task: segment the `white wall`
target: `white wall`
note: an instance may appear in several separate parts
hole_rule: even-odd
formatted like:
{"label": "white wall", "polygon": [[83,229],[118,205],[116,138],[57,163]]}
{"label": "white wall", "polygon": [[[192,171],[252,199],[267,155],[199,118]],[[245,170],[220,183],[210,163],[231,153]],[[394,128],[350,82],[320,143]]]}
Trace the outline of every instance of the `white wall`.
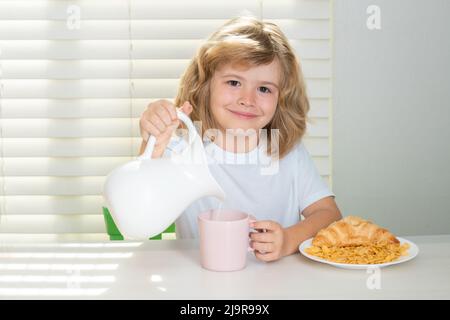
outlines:
{"label": "white wall", "polygon": [[[333,189],[337,196],[337,201],[344,215],[358,215],[369,218],[401,235],[431,234],[450,233],[450,65],[450,22],[448,17],[450,10],[450,1],[444,0],[423,1],[415,0],[336,0],[334,4],[334,38],[333,133]],[[381,29],[370,31],[366,25],[367,15],[366,10],[369,5],[378,5],[381,10]]]}

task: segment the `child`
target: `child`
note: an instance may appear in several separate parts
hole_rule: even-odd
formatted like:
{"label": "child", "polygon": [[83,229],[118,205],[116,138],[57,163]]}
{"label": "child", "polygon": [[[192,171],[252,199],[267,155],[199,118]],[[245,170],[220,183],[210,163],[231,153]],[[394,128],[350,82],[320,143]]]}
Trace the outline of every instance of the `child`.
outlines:
{"label": "child", "polygon": [[[223,206],[252,214],[258,219],[250,227],[266,232],[250,232],[251,244],[257,258],[264,261],[272,261],[297,252],[300,243],[316,234],[319,230],[340,219],[341,215],[332,194],[320,177],[308,152],[301,141],[306,128],[306,117],[309,107],[305,86],[299,63],[287,39],[277,25],[249,17],[237,17],[227,22],[202,45],[182,76],[179,91],[174,104],[166,100],[158,100],[149,105],[140,120],[140,129],[143,140],[140,153],[144,152],[149,134],[157,137],[152,158],[165,156],[167,147],[175,148],[172,134],[180,124],[174,108],[183,102],[180,109],[194,121],[201,121],[202,137],[210,159],[226,159],[225,163],[211,161],[210,172],[227,194]],[[212,197],[204,197],[191,204],[176,221],[177,238],[198,237],[197,216],[200,212],[220,207],[219,200]],[[245,163],[245,160],[260,155],[262,149],[266,159],[272,159],[276,152],[277,169],[269,174],[262,174],[260,163]],[[267,129],[268,148],[264,146],[260,129]],[[235,137],[242,138],[245,143],[236,145]],[[227,160],[243,160],[244,164],[231,163]],[[211,134],[211,129],[216,129],[216,134]],[[251,133],[242,135],[242,131]],[[299,215],[305,218],[302,222]]]}

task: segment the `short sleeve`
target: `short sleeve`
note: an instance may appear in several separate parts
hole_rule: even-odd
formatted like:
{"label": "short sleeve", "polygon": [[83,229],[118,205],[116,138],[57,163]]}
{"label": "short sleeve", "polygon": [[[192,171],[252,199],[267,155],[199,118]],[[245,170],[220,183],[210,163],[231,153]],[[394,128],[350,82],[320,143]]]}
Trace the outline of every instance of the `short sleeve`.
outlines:
{"label": "short sleeve", "polygon": [[297,180],[299,200],[299,209],[301,214],[305,208],[317,201],[328,196],[335,196],[329,189],[327,185],[319,173],[312,158],[302,142],[297,146],[298,166]]}

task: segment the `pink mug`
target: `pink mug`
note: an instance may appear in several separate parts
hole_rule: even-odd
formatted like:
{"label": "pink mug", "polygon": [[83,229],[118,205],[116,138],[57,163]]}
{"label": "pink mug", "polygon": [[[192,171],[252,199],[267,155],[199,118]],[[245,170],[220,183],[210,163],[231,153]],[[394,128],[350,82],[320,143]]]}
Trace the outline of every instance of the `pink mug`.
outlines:
{"label": "pink mug", "polygon": [[198,215],[198,220],[200,243],[200,248],[201,264],[203,268],[214,271],[233,271],[240,270],[246,267],[247,257],[248,252],[252,250],[249,247],[249,242],[250,222],[257,220],[253,216],[243,212],[235,210],[209,210]]}

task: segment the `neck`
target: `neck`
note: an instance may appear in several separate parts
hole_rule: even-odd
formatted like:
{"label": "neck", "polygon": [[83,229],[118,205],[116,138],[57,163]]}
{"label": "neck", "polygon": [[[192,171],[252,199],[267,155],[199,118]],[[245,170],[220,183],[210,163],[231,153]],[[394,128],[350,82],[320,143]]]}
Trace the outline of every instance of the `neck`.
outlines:
{"label": "neck", "polygon": [[259,137],[257,133],[246,135],[238,134],[234,134],[229,130],[224,133],[224,132],[214,140],[214,143],[223,149],[229,152],[236,153],[247,153],[251,151],[258,146],[259,141]]}

